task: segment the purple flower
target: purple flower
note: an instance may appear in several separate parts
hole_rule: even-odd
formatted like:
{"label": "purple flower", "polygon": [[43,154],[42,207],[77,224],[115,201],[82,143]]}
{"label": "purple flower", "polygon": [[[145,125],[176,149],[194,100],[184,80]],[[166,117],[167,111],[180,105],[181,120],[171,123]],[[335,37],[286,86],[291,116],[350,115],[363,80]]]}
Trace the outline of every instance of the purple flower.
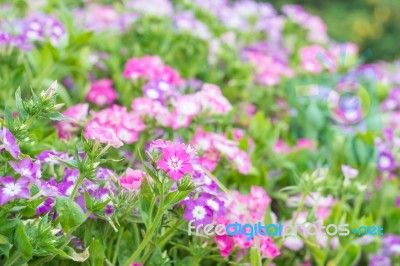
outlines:
{"label": "purple flower", "polygon": [[54,204],[54,200],[51,198],[47,198],[46,200],[39,205],[37,207],[36,211],[36,215],[39,215],[43,213],[49,213],[52,208]]}
{"label": "purple flower", "polygon": [[13,177],[9,176],[6,177],[2,177],[0,180],[0,184],[1,182],[2,186],[0,190],[0,205],[3,205],[9,201],[10,201],[15,198],[30,198],[30,191],[28,187],[30,183],[30,179],[26,177],[20,177],[16,182]]}
{"label": "purple flower", "polygon": [[345,176],[345,178],[349,179],[353,179],[358,176],[359,171],[358,170],[351,167],[347,165],[342,165],[341,168],[342,171],[344,176]]}
{"label": "purple flower", "polygon": [[[15,138],[9,130],[8,128],[4,127],[3,130],[0,130],[0,139],[2,142],[2,146],[4,146],[4,149],[8,151],[12,156],[14,159],[18,159],[18,158],[20,154],[20,149],[17,143]],[[1,148],[1,144],[0,146]]]}
{"label": "purple flower", "polygon": [[392,266],[390,257],[388,257],[384,255],[370,255],[369,258],[369,266]]}
{"label": "purple flower", "polygon": [[43,196],[52,197],[56,196],[60,196],[60,194],[58,191],[58,186],[57,182],[53,179],[51,179],[48,181],[41,179],[36,179],[35,182],[35,184],[38,188],[42,194]]}
{"label": "purple flower", "polygon": [[384,245],[384,250],[385,254],[392,255],[396,255],[400,254],[400,236],[389,234],[385,234],[382,239],[383,247]]}
{"label": "purple flower", "polygon": [[395,205],[397,208],[400,208],[400,196],[397,196],[396,200]]}
{"label": "purple flower", "polygon": [[65,160],[72,160],[73,158],[72,156],[68,156],[68,154],[64,152],[59,152],[51,150],[44,150],[44,151],[37,155],[36,154],[37,161],[41,162],[39,163],[54,164],[59,164],[59,161],[56,160],[52,158],[53,156]]}
{"label": "purple flower", "polygon": [[61,195],[66,196],[70,196],[72,192],[74,185],[75,182],[69,181],[68,182],[65,178],[63,181],[58,184],[58,191]]}
{"label": "purple flower", "polygon": [[159,101],[159,102],[164,103],[164,100],[173,95],[177,93],[176,88],[172,85],[164,81],[160,80],[153,80],[155,81],[150,81],[143,86],[143,94],[148,98]]}
{"label": "purple flower", "polygon": [[203,225],[212,223],[213,218],[213,212],[211,208],[207,205],[207,202],[205,198],[199,198],[195,200],[187,200],[186,203],[186,210],[184,214],[184,218],[189,221],[194,221],[193,225],[198,226],[199,224],[203,224]]}
{"label": "purple flower", "polygon": [[35,179],[41,177],[41,168],[40,163],[36,162],[37,163],[32,162],[29,158],[26,158],[19,162],[9,162],[9,163],[15,171],[16,172],[22,176],[23,176]]}
{"label": "purple flower", "polygon": [[392,153],[387,151],[383,151],[379,154],[378,159],[377,167],[380,172],[386,171],[390,171],[395,169],[396,167],[394,158]]}
{"label": "purple flower", "polygon": [[205,200],[208,207],[211,208],[216,215],[216,217],[219,217],[225,214],[225,203],[218,198],[217,197],[213,197],[209,194],[205,194],[204,192],[201,197]]}

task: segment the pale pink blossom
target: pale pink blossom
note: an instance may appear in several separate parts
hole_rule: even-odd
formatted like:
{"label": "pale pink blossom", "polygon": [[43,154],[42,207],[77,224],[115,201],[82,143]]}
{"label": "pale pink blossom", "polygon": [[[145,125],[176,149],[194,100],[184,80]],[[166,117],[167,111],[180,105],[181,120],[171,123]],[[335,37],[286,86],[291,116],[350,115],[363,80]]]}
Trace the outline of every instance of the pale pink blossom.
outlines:
{"label": "pale pink blossom", "polygon": [[97,141],[104,144],[110,145],[116,148],[120,148],[123,144],[121,140],[120,140],[112,129],[105,127],[101,126],[95,122],[93,122],[88,124],[85,128],[85,130],[84,134],[86,138]]}
{"label": "pale pink blossom", "polygon": [[81,104],[74,105],[66,109],[62,114],[66,117],[71,118],[75,121],[65,120],[61,121],[57,123],[56,124],[58,131],[58,136],[61,138],[69,139],[75,135],[79,130],[80,126],[79,123],[83,123],[85,120],[88,114],[89,106],[86,102]]}
{"label": "pale pink blossom", "polygon": [[119,181],[122,187],[126,188],[128,190],[138,190],[141,186],[141,184],[143,180],[145,177],[146,173],[140,170],[134,170],[130,168],[127,168],[125,176],[121,178],[120,179]]}

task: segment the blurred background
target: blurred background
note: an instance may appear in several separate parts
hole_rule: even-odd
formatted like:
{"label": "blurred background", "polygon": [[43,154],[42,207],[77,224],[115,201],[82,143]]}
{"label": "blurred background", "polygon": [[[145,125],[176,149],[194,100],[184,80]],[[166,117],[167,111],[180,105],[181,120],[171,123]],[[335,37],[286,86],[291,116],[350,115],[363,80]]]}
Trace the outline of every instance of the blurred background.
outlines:
{"label": "blurred background", "polygon": [[285,4],[300,4],[308,11],[314,14],[321,16],[327,25],[329,35],[333,38],[339,41],[348,41],[356,43],[360,46],[360,51],[364,52],[369,49],[373,55],[366,60],[369,61],[385,60],[392,61],[400,58],[400,0],[317,0],[276,0],[274,1],[265,1],[273,4],[278,8]]}
{"label": "blurred background", "polygon": [[[263,2],[269,2],[279,9],[283,4],[300,4],[309,12],[321,16],[327,25],[329,36],[339,41],[349,41],[358,44],[362,53],[369,49],[373,54],[366,61],[370,62],[380,60],[393,61],[400,58],[400,0],[257,0]],[[75,4],[85,2],[107,3],[124,2],[124,0],[113,1],[109,0],[64,0],[64,4]],[[27,0],[13,0],[12,2],[14,7],[19,7],[23,10],[27,5]],[[10,0],[0,0],[0,3],[10,3]],[[48,2],[57,4],[59,0],[49,0]],[[39,2],[44,0],[34,0]],[[236,0],[226,0],[229,1],[238,1]],[[186,0],[190,2],[195,0]]]}

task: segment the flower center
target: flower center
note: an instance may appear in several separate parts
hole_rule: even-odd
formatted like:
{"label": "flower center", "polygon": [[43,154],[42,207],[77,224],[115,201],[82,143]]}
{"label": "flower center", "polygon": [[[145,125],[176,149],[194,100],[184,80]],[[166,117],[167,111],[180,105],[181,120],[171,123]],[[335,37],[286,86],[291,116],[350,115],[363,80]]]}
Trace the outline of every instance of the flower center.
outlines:
{"label": "flower center", "polygon": [[182,161],[175,157],[171,157],[168,162],[168,164],[169,168],[173,170],[173,171],[177,171],[181,169]]}
{"label": "flower center", "polygon": [[23,168],[21,170],[21,175],[24,176],[30,176],[31,175],[31,171],[29,169]]}
{"label": "flower center", "polygon": [[389,158],[385,157],[381,157],[379,162],[381,167],[386,168],[390,166],[391,162]]}
{"label": "flower center", "polygon": [[204,207],[200,206],[196,206],[193,210],[192,212],[193,216],[196,220],[200,220],[204,219],[205,215],[206,215],[206,211],[205,211]]}
{"label": "flower center", "polygon": [[14,196],[21,192],[21,187],[17,184],[6,184],[3,189],[3,193],[8,195],[10,196]]}

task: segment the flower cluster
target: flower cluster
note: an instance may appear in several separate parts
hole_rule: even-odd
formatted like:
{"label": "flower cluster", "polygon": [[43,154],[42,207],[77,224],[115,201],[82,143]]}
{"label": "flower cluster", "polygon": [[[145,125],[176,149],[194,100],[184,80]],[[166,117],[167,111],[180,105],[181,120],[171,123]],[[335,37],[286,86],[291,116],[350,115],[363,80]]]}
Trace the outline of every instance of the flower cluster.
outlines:
{"label": "flower cluster", "polygon": [[33,48],[33,42],[49,40],[54,45],[58,45],[63,37],[66,35],[66,30],[59,20],[52,16],[43,14],[34,14],[34,15],[21,19],[17,19],[9,21],[3,21],[0,24],[0,44],[17,47],[24,50],[29,50]]}
{"label": "flower cluster", "polygon": [[144,130],[146,126],[139,116],[134,111],[128,112],[126,107],[115,105],[110,107],[93,114],[93,118],[85,125],[85,135],[87,138],[97,140],[102,143],[109,143],[116,147],[122,146],[122,142],[129,144],[138,141],[139,133]]}
{"label": "flower cluster", "polygon": [[221,155],[226,157],[228,160],[232,161],[240,173],[245,174],[249,174],[251,167],[251,161],[249,155],[244,151],[240,149],[237,141],[228,139],[226,136],[220,134],[209,132],[203,131],[202,128],[198,128],[191,142],[192,145],[198,150],[203,152],[203,155],[199,157],[199,163],[206,169],[210,171],[214,170],[221,159]]}
{"label": "flower cluster", "polygon": [[162,61],[160,57],[156,56],[150,56],[149,55],[139,58],[132,58],[127,61],[123,74],[123,77],[133,80],[136,80],[140,78],[149,81],[154,81],[159,79],[168,83],[172,85],[179,86],[183,84],[183,81],[180,76],[178,72],[167,65]]}

